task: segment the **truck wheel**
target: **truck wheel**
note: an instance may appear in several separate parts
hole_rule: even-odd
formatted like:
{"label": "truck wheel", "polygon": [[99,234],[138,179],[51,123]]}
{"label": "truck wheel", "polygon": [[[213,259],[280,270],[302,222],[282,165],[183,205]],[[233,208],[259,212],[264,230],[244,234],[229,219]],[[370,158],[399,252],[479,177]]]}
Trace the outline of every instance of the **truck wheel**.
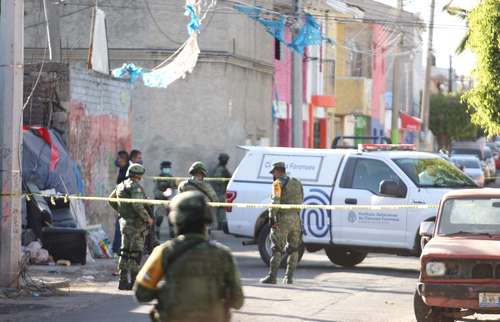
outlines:
{"label": "truck wheel", "polygon": [[353,267],[362,262],[366,258],[367,252],[355,251],[349,249],[343,248],[330,247],[332,248],[325,248],[326,255],[333,264],[339,265],[345,267]]}
{"label": "truck wheel", "polygon": [[[270,263],[270,259],[272,255],[272,244],[270,236],[270,226],[267,224],[265,224],[260,231],[257,238],[258,249],[260,254],[261,258],[268,267]],[[303,256],[305,249],[302,244],[299,250],[298,262],[300,262]],[[280,267],[286,267],[287,255],[282,260]]]}
{"label": "truck wheel", "polygon": [[456,321],[452,318],[444,316],[438,311],[434,310],[423,301],[417,290],[415,290],[414,297],[414,311],[417,322],[451,322]]}

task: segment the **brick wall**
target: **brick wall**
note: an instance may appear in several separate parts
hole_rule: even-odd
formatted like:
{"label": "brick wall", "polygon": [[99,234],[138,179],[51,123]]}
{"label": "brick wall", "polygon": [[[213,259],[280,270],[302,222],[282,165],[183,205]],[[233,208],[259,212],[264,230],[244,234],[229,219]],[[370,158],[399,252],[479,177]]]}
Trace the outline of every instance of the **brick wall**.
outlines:
{"label": "brick wall", "polygon": [[[130,98],[130,85],[126,82],[117,80],[107,76],[81,69],[71,68],[69,73],[70,89],[69,120],[69,140],[68,145],[72,156],[77,162],[81,168],[85,187],[85,194],[91,196],[107,196],[115,186],[117,170],[114,164],[116,152],[121,149],[130,150],[131,146],[131,132],[129,124]],[[113,233],[114,212],[105,202],[86,202],[86,208],[87,220],[89,224],[102,223],[112,239]]]}

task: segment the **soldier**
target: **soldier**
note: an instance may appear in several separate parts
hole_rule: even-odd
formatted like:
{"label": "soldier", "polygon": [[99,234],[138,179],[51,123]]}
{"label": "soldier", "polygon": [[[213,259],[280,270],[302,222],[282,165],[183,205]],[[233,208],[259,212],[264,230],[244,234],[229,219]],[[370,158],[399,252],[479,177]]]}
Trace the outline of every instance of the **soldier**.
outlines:
{"label": "soldier", "polygon": [[211,185],[207,184],[204,179],[207,175],[207,171],[206,167],[203,162],[199,161],[193,163],[189,169],[189,173],[192,177],[180,183],[178,188],[179,192],[194,191],[198,191],[204,194],[208,202],[217,202],[219,201],[218,197],[216,193],[213,189]]}
{"label": "soldier", "polygon": [[[155,199],[160,200],[168,200],[172,198],[174,194],[174,190],[176,189],[176,182],[173,180],[158,180],[156,183],[155,189],[154,191]],[[159,234],[160,228],[164,218],[168,216],[167,210],[164,205],[160,205],[156,207],[155,214],[155,223],[157,228],[156,231],[157,238],[159,238]],[[159,177],[164,178],[172,178],[172,163],[169,161],[163,161],[160,165],[160,172]],[[170,230],[172,228],[169,223]]]}
{"label": "soldier", "polygon": [[148,259],[139,273],[134,288],[136,299],[141,302],[148,302],[156,299],[157,303],[150,315],[152,321],[164,321],[189,322],[200,321],[221,322],[230,320],[230,308],[239,309],[243,304],[244,299],[238,269],[229,249],[217,243],[208,241],[207,226],[213,222],[213,215],[206,203],[206,198],[202,193],[195,191],[190,191],[174,197],[170,206],[171,210],[170,214],[177,237],[156,248]]}
{"label": "soldier", "polygon": [[[259,282],[269,284],[276,284],[277,272],[284,255],[288,253],[287,266],[285,276],[283,280],[284,284],[293,284],[293,276],[298,260],[298,252],[302,242],[302,231],[299,210],[293,210],[275,209],[271,208],[269,211],[269,221],[271,228],[271,232],[270,236],[273,244],[272,251],[272,256],[270,260],[270,270],[268,275]],[[270,173],[273,175],[273,179],[272,204],[302,204],[304,198],[303,187],[301,183],[298,179],[287,176],[284,162],[275,162]]]}
{"label": "soldier", "polygon": [[[119,214],[120,228],[122,236],[122,240],[118,265],[120,271],[119,290],[130,290],[136,278],[141,261],[144,244],[145,233],[148,225],[153,224],[153,220],[148,213],[144,205],[140,203],[110,202],[110,204]],[[116,189],[111,193],[110,198],[137,199],[146,199],[143,187],[139,183],[145,171],[142,165],[132,163],[129,167],[127,173],[127,179],[121,183],[117,185]],[[130,274],[130,283],[129,280],[129,272]]]}
{"label": "soldier", "polygon": [[[231,178],[231,172],[227,168],[227,164],[229,160],[229,155],[225,153],[221,153],[218,158],[219,163],[212,173],[212,177],[217,178]],[[212,185],[217,195],[218,195],[219,201],[224,202],[226,198],[225,193],[226,195],[226,190],[228,182],[226,181],[213,181]],[[220,207],[216,209],[216,218],[220,230],[226,222],[226,214],[224,208]]]}

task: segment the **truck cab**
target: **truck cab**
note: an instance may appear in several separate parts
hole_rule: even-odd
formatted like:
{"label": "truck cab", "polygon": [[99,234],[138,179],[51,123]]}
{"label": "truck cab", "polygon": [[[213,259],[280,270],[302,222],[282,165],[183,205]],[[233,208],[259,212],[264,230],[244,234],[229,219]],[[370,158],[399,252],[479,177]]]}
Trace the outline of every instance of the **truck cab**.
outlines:
{"label": "truck cab", "polygon": [[[275,161],[284,161],[289,175],[303,182],[305,195],[304,205],[320,205],[317,209],[303,209],[300,213],[303,229],[304,248],[309,251],[325,250],[328,257],[335,265],[354,266],[363,261],[368,252],[381,252],[405,255],[420,254],[419,226],[422,221],[434,221],[437,205],[442,195],[454,188],[475,187],[475,183],[448,162],[432,154],[413,151],[414,147],[386,145],[364,145],[357,149],[335,149],[331,150],[284,148],[246,147],[247,153],[236,170],[228,186],[228,202],[270,204],[272,178],[269,171]],[[261,258],[267,264],[271,255],[267,210],[255,208],[232,208],[227,214],[227,233],[249,238],[258,245]],[[321,208],[321,204],[339,206],[333,210]]]}
{"label": "truck cab", "polygon": [[435,224],[431,223],[422,223],[421,233],[427,240],[421,256],[421,272],[414,298],[414,304],[415,316],[418,322],[445,321],[453,321],[476,313],[487,314],[500,314],[500,189],[473,189],[450,193],[444,196],[440,206]]}

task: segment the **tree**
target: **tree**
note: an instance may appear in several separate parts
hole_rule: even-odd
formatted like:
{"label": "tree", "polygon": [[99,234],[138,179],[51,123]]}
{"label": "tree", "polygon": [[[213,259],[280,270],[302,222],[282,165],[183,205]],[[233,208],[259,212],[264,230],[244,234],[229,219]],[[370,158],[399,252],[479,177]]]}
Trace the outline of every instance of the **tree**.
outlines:
{"label": "tree", "polygon": [[476,80],[474,88],[464,94],[463,98],[469,107],[471,115],[471,121],[475,124],[483,128],[488,135],[496,135],[500,134],[500,1],[496,0],[482,0],[474,9],[467,14],[467,19],[469,30],[466,45],[475,55],[477,59],[477,64],[474,70],[473,74]]}
{"label": "tree", "polygon": [[[446,11],[448,14],[459,17],[467,23],[469,13],[470,12],[462,8],[452,6],[453,0],[451,0],[443,7],[443,11]],[[464,52],[470,35],[470,30],[468,27],[467,30],[465,34],[457,48],[456,51],[457,54],[460,54]]]}
{"label": "tree", "polygon": [[472,124],[468,109],[459,95],[436,94],[431,96],[430,101],[430,129],[437,140],[439,148],[449,149],[449,148],[453,140],[476,139],[480,131],[476,126]]}

